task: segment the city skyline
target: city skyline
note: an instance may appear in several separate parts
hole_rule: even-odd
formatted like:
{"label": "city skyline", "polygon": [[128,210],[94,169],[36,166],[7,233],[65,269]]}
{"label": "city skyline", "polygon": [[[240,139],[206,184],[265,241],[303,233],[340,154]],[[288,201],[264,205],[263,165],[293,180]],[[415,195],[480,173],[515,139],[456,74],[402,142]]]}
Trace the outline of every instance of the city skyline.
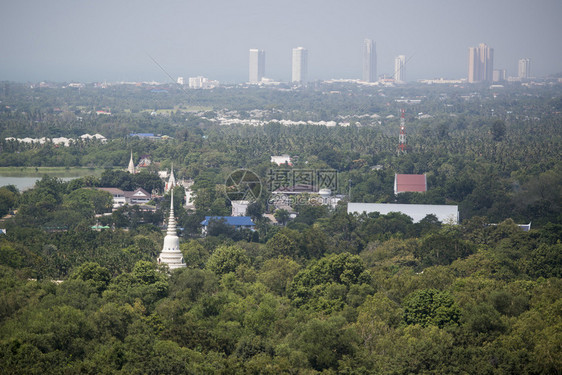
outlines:
{"label": "city skyline", "polygon": [[[518,76],[518,59],[525,57],[533,60],[533,75],[538,77],[562,72],[562,43],[557,36],[562,33],[562,27],[557,16],[562,13],[562,1],[542,0],[532,3],[520,0],[425,2],[406,0],[402,2],[357,0],[352,6],[343,2],[311,0],[304,3],[290,0],[281,4],[267,3],[256,0],[242,0],[235,3],[219,0],[190,4],[174,1],[155,2],[138,0],[133,8],[125,2],[102,0],[95,2],[58,1],[54,4],[37,0],[21,2],[5,2],[0,19],[0,80],[27,81],[164,81],[169,79],[150,57],[155,59],[172,77],[206,76],[227,83],[248,82],[248,49],[256,47],[267,51],[267,77],[286,82],[291,80],[290,58],[286,55],[294,46],[303,45],[309,50],[308,81],[333,78],[362,79],[362,64],[361,42],[366,38],[376,39],[377,75],[391,77],[394,71],[393,60],[399,53],[408,56],[407,81],[429,78],[462,78],[467,76],[466,48],[484,41],[495,48],[494,65],[506,70],[509,76]],[[475,27],[475,9],[487,9],[478,14],[478,27]]]}

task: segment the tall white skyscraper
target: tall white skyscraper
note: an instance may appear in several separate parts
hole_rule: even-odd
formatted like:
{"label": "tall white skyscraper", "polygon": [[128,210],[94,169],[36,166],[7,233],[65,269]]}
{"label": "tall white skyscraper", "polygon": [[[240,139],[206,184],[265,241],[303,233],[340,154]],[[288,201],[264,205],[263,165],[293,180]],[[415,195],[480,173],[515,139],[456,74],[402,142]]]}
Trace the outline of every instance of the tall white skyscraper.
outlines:
{"label": "tall white skyscraper", "polygon": [[523,58],[519,60],[518,69],[518,77],[522,79],[526,79],[531,77],[531,60],[528,58]]}
{"label": "tall white skyscraper", "polygon": [[479,79],[479,66],[478,49],[475,47],[469,47],[469,52],[468,75],[468,82],[471,83],[477,82]]}
{"label": "tall white skyscraper", "polygon": [[479,50],[479,54],[481,70],[481,81],[492,82],[493,80],[493,57],[494,49],[483,43],[481,43],[478,48]]}
{"label": "tall white skyscraper", "polygon": [[469,83],[480,82],[493,82],[493,58],[494,50],[482,42],[478,47],[469,47],[468,81]]}
{"label": "tall white skyscraper", "polygon": [[363,73],[362,77],[364,82],[377,82],[377,63],[376,44],[370,39],[365,39],[363,45]]}
{"label": "tall white skyscraper", "polygon": [[405,67],[406,59],[405,55],[400,55],[395,58],[394,71],[394,78],[395,82],[400,83],[404,82],[405,78]]}
{"label": "tall white skyscraper", "polygon": [[296,47],[298,48],[293,48],[292,53],[292,82],[297,83],[306,83],[307,79],[308,50],[302,47]]}
{"label": "tall white skyscraper", "polygon": [[265,51],[257,49],[249,49],[249,83],[260,83],[265,74]]}

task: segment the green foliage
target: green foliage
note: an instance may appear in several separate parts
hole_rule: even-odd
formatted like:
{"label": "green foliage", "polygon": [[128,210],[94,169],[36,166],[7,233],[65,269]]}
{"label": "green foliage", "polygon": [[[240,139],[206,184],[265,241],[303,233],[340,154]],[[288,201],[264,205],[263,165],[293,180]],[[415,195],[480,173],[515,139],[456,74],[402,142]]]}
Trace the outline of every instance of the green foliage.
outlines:
{"label": "green foliage", "polygon": [[290,218],[290,212],[284,209],[279,209],[275,211],[274,216],[278,223],[282,224],[280,225],[285,225]]}
{"label": "green foliage", "polygon": [[244,250],[237,246],[223,246],[216,248],[210,257],[206,265],[206,267],[217,275],[221,276],[227,273],[234,272],[238,266],[242,265],[249,264],[249,259]]}
{"label": "green foliage", "polygon": [[15,192],[7,187],[0,187],[0,216],[3,216],[10,212],[11,209],[15,208],[19,197],[18,191]]}
{"label": "green foliage", "polygon": [[280,256],[293,258],[297,257],[298,252],[298,248],[296,243],[290,238],[282,232],[277,232],[273,237],[269,239],[266,245],[271,257],[278,257]]}
{"label": "green foliage", "polygon": [[134,303],[135,299],[141,300],[145,306],[150,307],[157,301],[168,294],[168,280],[166,275],[158,270],[154,263],[146,261],[138,261],[131,272],[122,274],[114,278],[103,295],[106,300],[113,302],[126,302],[130,304]]}
{"label": "green foliage", "polygon": [[188,242],[184,242],[180,244],[180,249],[183,255],[185,261],[188,268],[203,268],[209,256],[208,250],[203,247],[197,240],[192,240]]}
{"label": "green foliage", "polygon": [[101,293],[104,289],[105,290],[111,278],[109,270],[105,267],[101,267],[98,263],[92,262],[86,262],[79,266],[70,276],[70,280],[75,279],[85,281],[91,283],[93,287]]}
{"label": "green foliage", "polygon": [[495,141],[500,141],[504,138],[506,131],[506,126],[503,120],[497,120],[493,122],[491,129],[492,134],[494,142]]}
{"label": "green foliage", "polygon": [[85,188],[72,191],[72,192],[63,198],[63,206],[69,210],[78,212],[82,217],[92,217],[96,214],[110,212],[113,204],[113,199],[110,193],[104,191]]}
{"label": "green foliage", "polygon": [[353,355],[357,338],[352,329],[346,329],[344,318],[336,315],[326,320],[314,319],[306,323],[299,329],[300,333],[293,344],[297,350],[301,351],[306,357],[311,367],[319,372],[330,368],[335,369],[337,368],[338,361],[347,355]]}
{"label": "green foliage", "polygon": [[542,244],[531,252],[529,256],[529,261],[527,273],[533,277],[543,277],[548,278],[553,277],[558,278],[562,278],[562,243],[558,242],[557,244],[553,245]]}
{"label": "green foliage", "polygon": [[[560,256],[562,171],[559,126],[560,86],[506,88],[494,99],[487,88],[472,95],[477,88],[358,88],[343,84],[319,85],[290,92],[259,87],[190,91],[189,104],[225,108],[241,118],[251,118],[253,109],[261,108],[264,120],[314,120],[348,117],[351,127],[287,126],[272,122],[263,126],[221,126],[206,120],[225,115],[226,111],[187,112],[185,93],[172,87],[163,96],[141,87],[84,88],[78,96],[70,88],[45,90],[14,84],[0,111],[0,165],[20,166],[59,165],[103,166],[108,169],[101,178],[84,178],[66,182],[56,178],[43,178],[34,189],[20,193],[11,187],[0,188],[0,211],[19,209],[15,217],[4,222],[7,233],[0,241],[0,366],[2,373],[27,374],[303,373],[396,374],[424,373],[451,374],[469,373],[556,374],[560,372],[561,306]],[[350,200],[362,202],[459,203],[462,223],[455,227],[428,217],[418,223],[401,214],[348,215],[343,204],[332,210],[319,206],[298,206],[299,216],[282,228],[272,226],[261,218],[267,199],[265,192],[249,211],[260,228],[255,235],[225,230],[203,239],[182,241],[181,248],[189,267],[168,273],[154,264],[163,237],[159,229],[170,202],[165,195],[156,213],[146,213],[130,206],[98,219],[119,229],[98,232],[89,230],[94,214],[107,211],[108,195],[87,188],[108,184],[128,189],[162,190],[154,168],[132,176],[116,169],[126,167],[131,149],[150,156],[165,169],[174,161],[176,176],[193,178],[197,212],[186,213],[177,199],[175,208],[185,236],[198,237],[204,215],[228,215],[231,210],[222,185],[233,169],[250,168],[266,181],[271,166],[270,155],[291,153],[295,169],[337,169],[339,187],[333,193],[350,194]],[[394,99],[422,95],[422,103],[408,105],[412,113],[432,113],[432,120],[409,117],[408,154],[395,156],[397,120],[386,117],[399,109]],[[4,137],[77,135],[98,132],[111,138],[107,143],[81,142],[67,147],[9,142]],[[395,196],[391,190],[395,173],[427,173],[429,192]],[[126,137],[131,131],[168,133],[173,139],[154,141]],[[102,106],[113,108],[111,118],[87,114]],[[170,108],[170,116],[151,116],[143,109]],[[533,230],[524,233],[516,224],[532,222]],[[347,95],[324,94],[335,89]],[[64,113],[53,111],[54,102]]]}
{"label": "green foliage", "polygon": [[328,311],[341,309],[346,299],[347,294],[353,284],[368,284],[371,280],[371,276],[366,270],[360,257],[346,253],[341,254],[334,254],[321,259],[302,270],[295,276],[288,289],[288,294],[294,304],[297,306],[309,305],[311,308],[320,310],[327,309]]}
{"label": "green foliage", "polygon": [[421,246],[414,251],[414,255],[421,260],[422,265],[426,266],[439,265],[447,265],[453,262],[454,260],[467,257],[475,251],[475,247],[471,244],[459,238],[459,233],[443,231],[439,233],[430,234],[421,241]]}
{"label": "green foliage", "polygon": [[435,325],[441,328],[445,326],[458,324],[460,317],[460,310],[456,305],[452,297],[448,292],[444,292],[433,289],[425,289],[411,293],[405,298],[403,303],[404,313],[404,322],[409,325],[414,324],[418,324],[422,326]]}
{"label": "green foliage", "polygon": [[258,276],[258,280],[266,286],[273,292],[279,295],[285,295],[288,286],[300,269],[302,267],[292,259],[280,257],[279,258],[275,258],[265,261]]}

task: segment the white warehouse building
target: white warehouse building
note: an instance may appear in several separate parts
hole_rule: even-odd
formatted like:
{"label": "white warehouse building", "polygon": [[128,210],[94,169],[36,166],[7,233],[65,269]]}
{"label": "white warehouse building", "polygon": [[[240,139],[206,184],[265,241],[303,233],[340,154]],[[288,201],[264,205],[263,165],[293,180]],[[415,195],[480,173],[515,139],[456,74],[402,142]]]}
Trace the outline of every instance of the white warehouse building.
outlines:
{"label": "white warehouse building", "polygon": [[435,215],[440,222],[450,224],[458,224],[459,220],[459,213],[457,205],[434,205],[412,204],[370,203],[348,203],[347,213],[358,213],[356,214],[378,212],[381,214],[385,215],[391,212],[396,212],[404,214],[412,218],[414,222],[418,222],[430,214]]}

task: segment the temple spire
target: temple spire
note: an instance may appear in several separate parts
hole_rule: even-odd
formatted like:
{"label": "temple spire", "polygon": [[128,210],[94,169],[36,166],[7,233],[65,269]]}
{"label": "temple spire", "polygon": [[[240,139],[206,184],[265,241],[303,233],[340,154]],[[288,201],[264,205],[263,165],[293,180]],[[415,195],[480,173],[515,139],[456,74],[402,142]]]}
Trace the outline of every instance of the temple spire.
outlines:
{"label": "temple spire", "polygon": [[131,154],[129,164],[127,169],[129,173],[134,174],[135,174],[135,167],[133,159],[133,153],[131,149]]}
{"label": "temple spire", "polygon": [[171,171],[170,176],[168,182],[166,186],[166,190],[167,192],[171,190],[176,186],[176,182],[173,170],[173,163],[172,161],[171,167]]}
{"label": "temple spire", "polygon": [[170,206],[170,212],[166,234],[162,250],[158,259],[158,263],[164,263],[168,265],[170,269],[173,269],[186,267],[182,254],[179,247],[179,239],[177,235],[174,211],[174,207],[173,190],[172,190]]}
{"label": "temple spire", "polygon": [[176,223],[174,213],[174,196],[173,194],[174,192],[172,188],[171,197],[170,215],[169,217],[167,231],[167,235],[177,235],[176,227]]}

